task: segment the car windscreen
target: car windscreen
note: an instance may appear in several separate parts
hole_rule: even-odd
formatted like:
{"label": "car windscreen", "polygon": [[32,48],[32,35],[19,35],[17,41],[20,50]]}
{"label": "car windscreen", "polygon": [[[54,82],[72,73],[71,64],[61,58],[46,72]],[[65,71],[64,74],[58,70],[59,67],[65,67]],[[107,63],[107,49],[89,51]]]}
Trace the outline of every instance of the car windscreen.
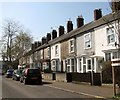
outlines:
{"label": "car windscreen", "polygon": [[14,70],[9,70],[6,72],[12,73],[13,71]]}
{"label": "car windscreen", "polygon": [[40,74],[40,70],[36,69],[29,69],[28,72],[28,74]]}
{"label": "car windscreen", "polygon": [[20,74],[22,73],[22,70],[16,70],[18,71],[15,73]]}

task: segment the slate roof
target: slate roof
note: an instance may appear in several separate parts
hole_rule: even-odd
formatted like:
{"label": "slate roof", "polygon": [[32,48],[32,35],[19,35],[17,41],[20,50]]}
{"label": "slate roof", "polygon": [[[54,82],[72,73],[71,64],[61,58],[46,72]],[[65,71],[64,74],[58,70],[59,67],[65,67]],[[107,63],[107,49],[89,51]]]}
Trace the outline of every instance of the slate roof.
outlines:
{"label": "slate roof", "polygon": [[114,21],[118,19],[120,19],[120,11],[116,12],[118,13],[111,13],[107,15],[106,15],[99,19],[86,24],[79,28],[77,28],[68,33],[64,34],[61,36],[49,41],[48,44],[45,44],[39,47],[33,51],[33,52],[47,47],[51,45],[53,45],[60,42],[67,40],[80,34],[84,34],[85,32],[89,32],[89,31],[101,26]]}

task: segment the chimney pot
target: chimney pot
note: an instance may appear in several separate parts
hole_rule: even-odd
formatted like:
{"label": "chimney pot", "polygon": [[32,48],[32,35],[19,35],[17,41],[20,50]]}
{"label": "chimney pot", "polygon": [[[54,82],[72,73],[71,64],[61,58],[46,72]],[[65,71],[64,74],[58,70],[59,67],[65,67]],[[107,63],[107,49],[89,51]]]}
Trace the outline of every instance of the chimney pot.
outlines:
{"label": "chimney pot", "polygon": [[64,26],[59,26],[59,36],[60,36],[64,34]]}
{"label": "chimney pot", "polygon": [[77,28],[78,28],[84,25],[84,18],[81,16],[83,15],[79,16],[78,15],[77,22]]}
{"label": "chimney pot", "polygon": [[46,37],[42,37],[42,45],[46,43]]}
{"label": "chimney pot", "polygon": [[52,39],[55,39],[57,36],[57,31],[56,30],[52,30]]}
{"label": "chimney pot", "polygon": [[49,33],[47,33],[47,34],[46,38],[47,36],[46,40],[47,44],[51,39],[51,34]]}
{"label": "chimney pot", "polygon": [[67,23],[67,33],[68,33],[73,30],[73,25],[72,21],[69,20]]}
{"label": "chimney pot", "polygon": [[101,18],[102,17],[102,13],[101,9],[95,9],[94,12],[94,20],[97,20]]}

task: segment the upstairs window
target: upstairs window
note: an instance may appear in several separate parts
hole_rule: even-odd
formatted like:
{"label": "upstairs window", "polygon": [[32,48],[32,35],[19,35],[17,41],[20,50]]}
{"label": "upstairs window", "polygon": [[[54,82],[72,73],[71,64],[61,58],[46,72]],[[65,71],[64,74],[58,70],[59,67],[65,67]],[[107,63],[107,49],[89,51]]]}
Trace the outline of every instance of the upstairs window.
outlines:
{"label": "upstairs window", "polygon": [[38,52],[36,50],[35,54],[35,58],[33,59],[38,60]]}
{"label": "upstairs window", "polygon": [[58,45],[56,45],[55,48],[55,55],[58,55]]}
{"label": "upstairs window", "polygon": [[42,49],[40,52],[41,55],[41,59],[45,58],[42,56],[44,56],[43,51]]}
{"label": "upstairs window", "polygon": [[107,61],[111,61],[111,53],[105,53],[106,62]]}
{"label": "upstairs window", "polygon": [[50,55],[50,47],[48,47],[47,50],[47,56],[49,59]]}
{"label": "upstairs window", "polygon": [[110,44],[115,42],[115,38],[114,29],[112,26],[111,28],[107,28],[107,40],[108,44]]}
{"label": "upstairs window", "polygon": [[89,33],[90,34],[85,34],[84,37],[84,48],[87,49],[91,48],[91,34]]}
{"label": "upstairs window", "polygon": [[70,54],[72,52],[74,52],[74,39],[71,39],[69,43],[70,45],[69,44],[70,48],[69,46],[70,50]]}

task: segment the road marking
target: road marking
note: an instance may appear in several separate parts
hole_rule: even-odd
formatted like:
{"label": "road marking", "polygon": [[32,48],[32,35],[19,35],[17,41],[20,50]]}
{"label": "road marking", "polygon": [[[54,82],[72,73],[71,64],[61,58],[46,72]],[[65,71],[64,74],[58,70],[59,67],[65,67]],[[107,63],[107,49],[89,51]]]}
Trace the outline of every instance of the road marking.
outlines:
{"label": "road marking", "polygon": [[98,96],[94,95],[81,92],[78,92],[70,90],[57,87],[48,85],[43,85],[45,86],[53,88],[58,89],[69,92],[80,94],[92,97],[97,98],[104,98],[106,97]]}

